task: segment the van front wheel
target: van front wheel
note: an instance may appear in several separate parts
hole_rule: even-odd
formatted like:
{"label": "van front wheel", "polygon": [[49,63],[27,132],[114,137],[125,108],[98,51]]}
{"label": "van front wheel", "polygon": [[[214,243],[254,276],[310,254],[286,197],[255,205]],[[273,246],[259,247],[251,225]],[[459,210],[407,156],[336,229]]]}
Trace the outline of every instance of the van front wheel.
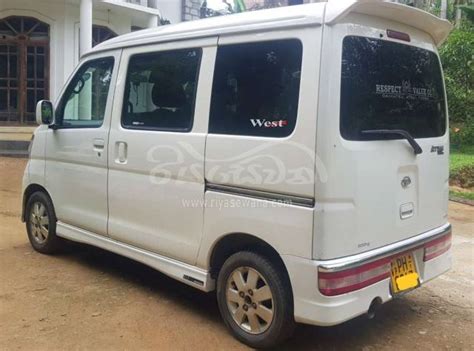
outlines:
{"label": "van front wheel", "polygon": [[53,205],[49,197],[44,192],[34,192],[27,201],[25,221],[29,240],[33,248],[37,251],[44,254],[52,254],[58,252],[61,248],[63,241],[62,239],[56,236],[56,218]]}
{"label": "van front wheel", "polygon": [[263,256],[253,252],[244,251],[235,254],[227,259],[219,273],[217,284],[217,296],[220,312],[226,324],[238,340],[254,348],[265,348],[274,346],[290,336],[294,328],[293,304],[291,290],[284,273],[270,260]]}

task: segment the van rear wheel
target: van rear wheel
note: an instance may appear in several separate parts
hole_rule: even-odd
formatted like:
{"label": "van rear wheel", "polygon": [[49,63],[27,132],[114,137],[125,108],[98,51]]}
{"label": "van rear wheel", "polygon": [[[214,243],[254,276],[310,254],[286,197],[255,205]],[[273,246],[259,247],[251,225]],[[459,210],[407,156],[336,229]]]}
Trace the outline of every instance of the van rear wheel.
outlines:
{"label": "van rear wheel", "polygon": [[25,219],[28,236],[31,246],[37,251],[44,254],[52,254],[58,252],[61,248],[63,243],[62,239],[56,236],[56,218],[53,205],[49,197],[44,192],[35,192],[30,197],[27,202]]}
{"label": "van rear wheel", "polygon": [[220,312],[226,324],[236,338],[242,342],[254,348],[263,348],[275,346],[290,336],[294,328],[293,304],[291,290],[285,275],[272,261],[261,255],[253,252],[245,251],[234,254],[227,259],[219,273],[217,284],[217,296]]}

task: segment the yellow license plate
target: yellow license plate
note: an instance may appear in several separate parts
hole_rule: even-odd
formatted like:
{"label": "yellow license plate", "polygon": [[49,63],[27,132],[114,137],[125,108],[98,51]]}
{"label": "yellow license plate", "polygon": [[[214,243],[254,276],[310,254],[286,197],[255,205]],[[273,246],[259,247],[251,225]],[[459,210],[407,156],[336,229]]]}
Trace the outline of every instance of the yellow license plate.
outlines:
{"label": "yellow license plate", "polygon": [[399,256],[395,258],[391,261],[391,278],[392,292],[397,293],[417,287],[419,284],[419,276],[416,270],[416,267],[412,253]]}

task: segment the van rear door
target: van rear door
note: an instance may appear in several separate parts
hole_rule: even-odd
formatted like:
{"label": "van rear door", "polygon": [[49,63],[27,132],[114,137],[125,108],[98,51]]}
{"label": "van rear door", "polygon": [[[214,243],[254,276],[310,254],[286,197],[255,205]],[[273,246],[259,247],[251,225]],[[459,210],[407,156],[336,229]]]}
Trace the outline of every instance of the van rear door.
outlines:
{"label": "van rear door", "polygon": [[317,126],[317,152],[328,172],[328,181],[316,183],[316,197],[315,234],[313,257],[320,259],[341,257],[381,247],[422,233],[442,225],[447,221],[449,145],[446,102],[441,66],[434,42],[430,34],[411,26],[387,19],[354,12],[349,14],[337,24],[327,25],[324,30],[323,55],[321,74],[320,104]]}

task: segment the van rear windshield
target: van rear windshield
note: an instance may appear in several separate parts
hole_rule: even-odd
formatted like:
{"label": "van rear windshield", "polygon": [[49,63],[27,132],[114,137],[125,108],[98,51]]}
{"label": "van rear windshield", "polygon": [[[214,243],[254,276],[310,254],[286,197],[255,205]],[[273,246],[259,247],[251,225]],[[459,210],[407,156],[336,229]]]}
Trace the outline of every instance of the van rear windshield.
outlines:
{"label": "van rear windshield", "polygon": [[436,54],[428,50],[403,44],[377,39],[355,36],[346,36],[343,41],[340,112],[340,131],[343,138],[353,140],[398,139],[398,135],[362,134],[363,130],[386,129],[401,129],[407,131],[415,138],[437,137],[445,134],[446,127],[445,102],[440,62]]}

